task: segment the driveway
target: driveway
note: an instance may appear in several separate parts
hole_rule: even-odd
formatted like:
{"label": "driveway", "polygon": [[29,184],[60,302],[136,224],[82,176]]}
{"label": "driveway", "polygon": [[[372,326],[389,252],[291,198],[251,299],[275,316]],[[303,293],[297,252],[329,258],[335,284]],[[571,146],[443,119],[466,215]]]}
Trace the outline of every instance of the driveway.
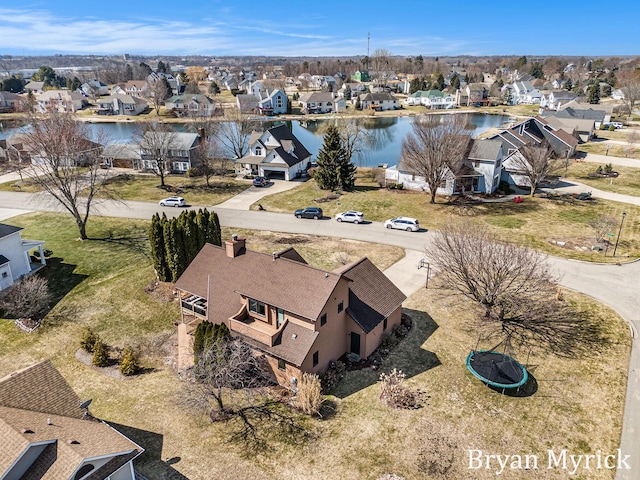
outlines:
{"label": "driveway", "polygon": [[[630,461],[631,470],[618,470],[616,480],[640,479],[640,366],[640,340],[636,332],[640,331],[640,315],[637,298],[640,291],[640,262],[621,265],[603,265],[579,262],[551,257],[549,261],[552,269],[560,278],[560,284],[565,287],[588,295],[612,307],[628,321],[633,333],[632,353],[629,368],[627,394],[624,414],[621,447],[623,454],[631,455]],[[405,294],[410,295],[425,286],[427,268],[418,269],[418,263],[434,235],[430,231],[409,232],[386,229],[380,221],[357,225],[340,223],[327,217],[321,220],[296,219],[292,214],[275,213],[263,211],[247,211],[248,206],[274,190],[251,187],[239,200],[212,207],[218,215],[223,226],[231,227],[328,236],[353,239],[397,246],[405,249],[406,256],[384,272]],[[16,192],[0,192],[0,218],[5,219],[13,215],[30,211],[49,211],[64,212],[59,205],[32,194]],[[165,211],[168,216],[177,216],[183,209],[163,208],[154,203],[144,202],[122,202],[104,201],[97,205],[96,215],[130,218],[150,219],[157,210]],[[282,189],[294,188],[297,182],[282,182]]]}

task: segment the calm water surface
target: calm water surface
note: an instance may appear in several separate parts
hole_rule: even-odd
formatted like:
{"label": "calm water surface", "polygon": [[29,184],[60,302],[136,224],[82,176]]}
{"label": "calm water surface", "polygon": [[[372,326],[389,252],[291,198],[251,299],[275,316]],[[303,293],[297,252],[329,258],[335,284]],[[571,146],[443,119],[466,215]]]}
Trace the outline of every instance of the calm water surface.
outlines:
{"label": "calm water surface", "polygon": [[[366,145],[362,152],[353,159],[354,163],[359,166],[375,166],[382,164],[395,165],[399,162],[402,140],[411,130],[411,125],[416,117],[385,117],[381,118],[351,119],[347,121],[360,123],[366,134]],[[295,135],[312,154],[314,159],[322,145],[324,131],[330,119],[295,120],[287,122]],[[117,123],[92,123],[88,125],[97,134],[102,131],[109,141],[115,143],[128,143],[132,141],[137,127],[135,123],[115,122]],[[509,117],[500,115],[470,114],[457,114],[466,116],[467,122],[475,137],[491,128],[503,126],[507,122]],[[3,139],[22,130],[18,127],[0,124],[0,139]],[[440,116],[443,122],[450,121],[453,115],[445,114]],[[188,124],[175,124],[178,131],[184,131]],[[273,122],[263,122],[262,128],[269,128]]]}

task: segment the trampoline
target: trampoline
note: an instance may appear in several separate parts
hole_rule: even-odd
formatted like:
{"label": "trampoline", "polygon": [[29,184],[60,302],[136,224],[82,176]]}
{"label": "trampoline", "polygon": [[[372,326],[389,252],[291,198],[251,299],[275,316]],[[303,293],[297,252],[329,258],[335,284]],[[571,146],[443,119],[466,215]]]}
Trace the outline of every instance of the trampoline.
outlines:
{"label": "trampoline", "polygon": [[528,373],[524,366],[508,355],[491,350],[476,350],[470,352],[466,360],[466,364],[468,369],[473,375],[484,383],[490,386],[504,389],[519,388],[527,382],[528,378]]}

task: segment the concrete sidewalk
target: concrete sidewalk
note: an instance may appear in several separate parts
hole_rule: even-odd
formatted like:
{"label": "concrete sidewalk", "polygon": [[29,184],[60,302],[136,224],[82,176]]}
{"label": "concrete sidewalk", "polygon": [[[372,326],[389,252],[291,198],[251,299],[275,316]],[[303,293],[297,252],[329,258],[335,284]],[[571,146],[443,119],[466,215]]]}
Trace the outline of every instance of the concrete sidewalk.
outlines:
{"label": "concrete sidewalk", "polygon": [[585,192],[590,192],[593,198],[598,198],[623,203],[640,206],[640,197],[622,194],[600,190],[588,185],[573,181],[561,180],[557,186],[551,187],[540,188],[540,191],[551,194],[575,194]]}

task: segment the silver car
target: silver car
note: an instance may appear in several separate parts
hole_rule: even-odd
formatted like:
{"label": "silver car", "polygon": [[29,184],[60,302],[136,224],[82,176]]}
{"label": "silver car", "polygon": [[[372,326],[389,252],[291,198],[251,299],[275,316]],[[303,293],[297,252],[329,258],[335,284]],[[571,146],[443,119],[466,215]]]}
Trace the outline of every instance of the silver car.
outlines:
{"label": "silver car", "polygon": [[162,206],[183,207],[187,205],[184,198],[176,196],[172,196],[164,199],[159,202],[159,205]]}
{"label": "silver car", "polygon": [[409,217],[397,217],[397,218],[386,220],[384,224],[386,228],[391,229],[399,229],[414,232],[420,230],[419,220]]}
{"label": "silver car", "polygon": [[362,212],[350,210],[348,211],[336,214],[335,219],[339,222],[349,222],[357,224],[364,222],[364,217]]}

